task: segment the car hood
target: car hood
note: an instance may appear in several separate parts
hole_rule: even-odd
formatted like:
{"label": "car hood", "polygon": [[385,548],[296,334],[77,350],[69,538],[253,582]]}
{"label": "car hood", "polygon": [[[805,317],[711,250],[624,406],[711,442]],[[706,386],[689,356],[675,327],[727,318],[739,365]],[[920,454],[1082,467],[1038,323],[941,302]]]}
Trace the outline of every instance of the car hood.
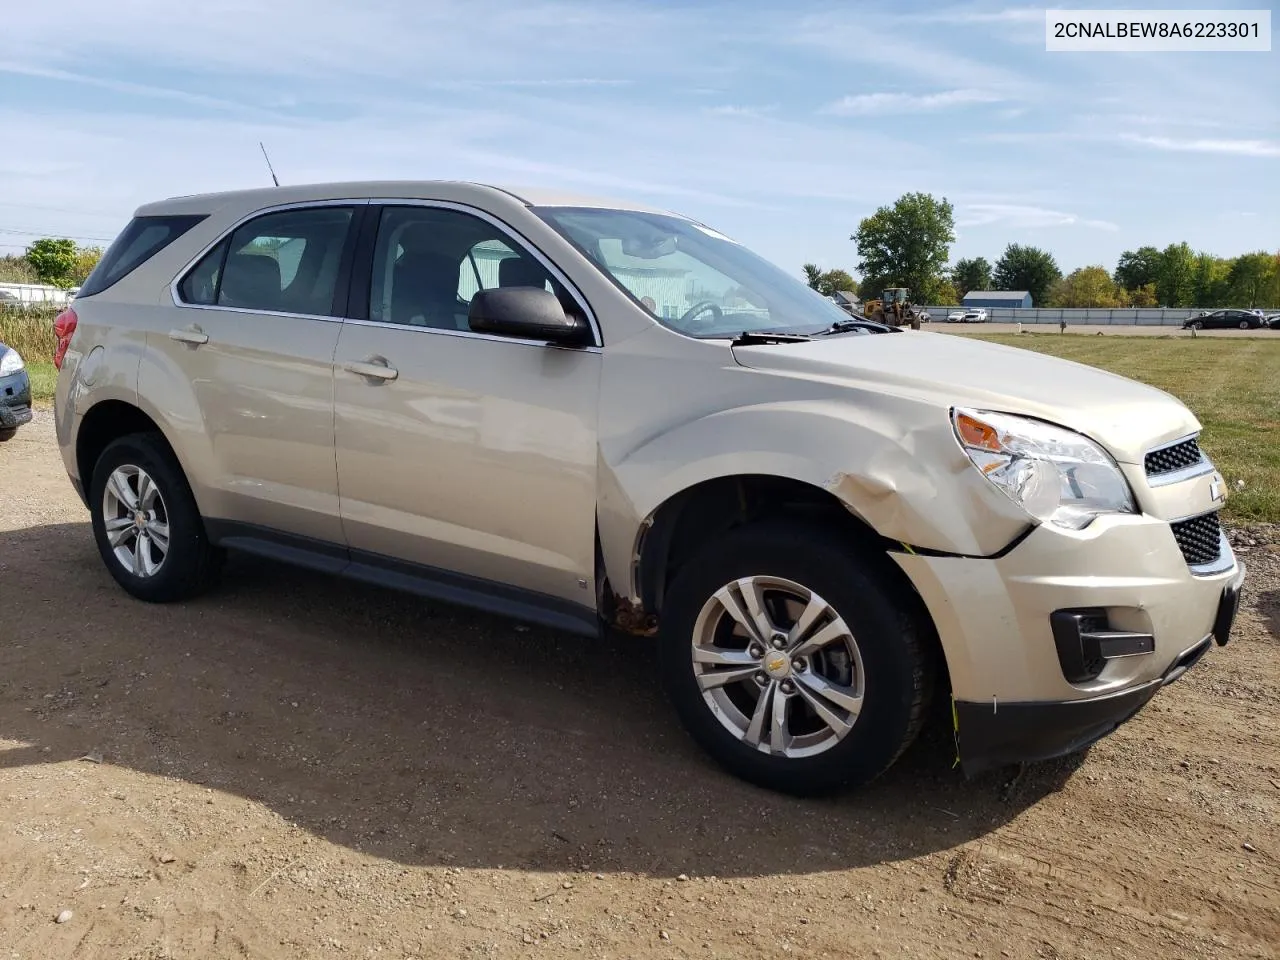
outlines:
{"label": "car hood", "polygon": [[1120,462],[1141,463],[1148,449],[1198,431],[1201,424],[1183,403],[1159,389],[1089,366],[1025,350],[947,334],[902,331],[893,335],[849,335],[818,338],[807,342],[734,347],[736,362],[750,369],[843,383],[872,393],[892,394],[946,406],[961,405],[1036,417],[1080,432],[1100,443]]}

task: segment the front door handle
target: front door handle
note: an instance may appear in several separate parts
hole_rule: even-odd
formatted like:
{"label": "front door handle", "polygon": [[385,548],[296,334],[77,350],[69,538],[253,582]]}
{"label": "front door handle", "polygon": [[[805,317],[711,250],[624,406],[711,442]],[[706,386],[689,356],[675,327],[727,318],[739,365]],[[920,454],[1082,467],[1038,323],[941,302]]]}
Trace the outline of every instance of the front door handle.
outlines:
{"label": "front door handle", "polygon": [[342,364],[344,370],[362,377],[385,381],[394,381],[398,375],[398,371],[381,358],[377,358],[364,361],[349,361]]}
{"label": "front door handle", "polygon": [[209,338],[197,325],[193,324],[185,329],[171,329],[168,335],[170,339],[194,346],[199,346],[208,342]]}

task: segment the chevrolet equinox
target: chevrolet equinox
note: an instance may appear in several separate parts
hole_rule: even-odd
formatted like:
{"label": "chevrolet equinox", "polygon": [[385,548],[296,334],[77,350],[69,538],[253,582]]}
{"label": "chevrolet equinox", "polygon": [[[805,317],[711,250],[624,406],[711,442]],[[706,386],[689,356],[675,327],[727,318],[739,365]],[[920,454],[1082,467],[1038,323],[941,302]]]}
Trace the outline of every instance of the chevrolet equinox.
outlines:
{"label": "chevrolet equinox", "polygon": [[852,317],[804,284],[703,223],[632,204],[452,182],[384,182],[302,186],[174,198],[140,208],[56,323],[56,428],[62,455],[110,574],[133,597],[158,603],[190,597],[212,585],[230,548],[595,637],[605,629],[654,638],[666,688],[689,734],[725,768],[755,783],[800,794],[865,783],[889,767],[917,735],[935,691],[949,698],[958,759],[966,773],[1065,754],[1103,737],[1230,634],[1243,574],[1218,523],[1226,485],[1198,444],[1199,422],[1181,402],[1156,389],[1085,366],[966,338],[900,330]]}

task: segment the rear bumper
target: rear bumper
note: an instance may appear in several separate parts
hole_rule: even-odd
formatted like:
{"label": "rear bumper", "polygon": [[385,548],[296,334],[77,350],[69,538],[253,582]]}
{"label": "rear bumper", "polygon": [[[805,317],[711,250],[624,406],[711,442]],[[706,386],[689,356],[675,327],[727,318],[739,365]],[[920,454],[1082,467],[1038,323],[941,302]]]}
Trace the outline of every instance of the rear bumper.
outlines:
{"label": "rear bumper", "polygon": [[1044,760],[1076,752],[1104,737],[1138,713],[1162,687],[1177,680],[1203,657],[1216,640],[1220,646],[1228,642],[1238,606],[1239,590],[1246,570],[1240,564],[1224,591],[1214,619],[1213,632],[1177,656],[1160,677],[1107,695],[1075,700],[1039,702],[978,702],[957,700],[953,706],[957,754],[966,777],[1009,764]]}

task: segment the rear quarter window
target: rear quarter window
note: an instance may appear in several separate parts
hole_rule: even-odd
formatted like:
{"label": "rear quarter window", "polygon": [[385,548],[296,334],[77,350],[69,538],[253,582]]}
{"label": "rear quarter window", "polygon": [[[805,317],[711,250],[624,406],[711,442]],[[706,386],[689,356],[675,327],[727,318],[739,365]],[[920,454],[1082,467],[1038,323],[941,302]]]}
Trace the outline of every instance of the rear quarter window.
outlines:
{"label": "rear quarter window", "polygon": [[79,290],[78,297],[86,297],[102,292],[129,274],[204,219],[206,215],[136,216],[112,243]]}

